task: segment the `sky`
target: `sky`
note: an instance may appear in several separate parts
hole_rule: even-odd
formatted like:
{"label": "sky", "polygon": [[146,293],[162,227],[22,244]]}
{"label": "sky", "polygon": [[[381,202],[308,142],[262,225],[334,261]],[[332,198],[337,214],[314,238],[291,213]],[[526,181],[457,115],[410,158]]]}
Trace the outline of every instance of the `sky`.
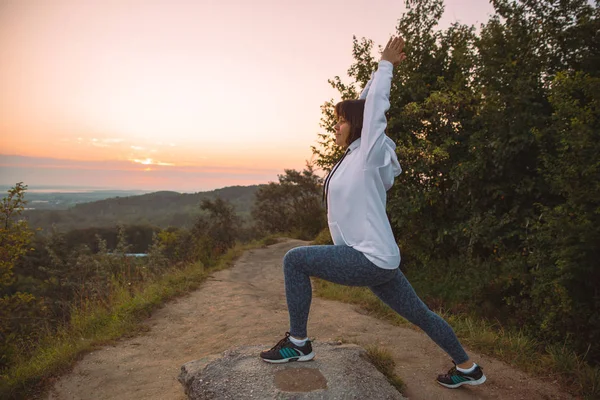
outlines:
{"label": "sky", "polygon": [[[0,184],[10,185],[21,181],[32,187],[44,185],[195,192],[230,186],[269,183],[286,169],[303,169],[312,156],[310,146],[317,146],[322,103],[339,97],[326,81],[338,75],[348,82],[346,72],[352,61],[352,36],[366,37],[383,46],[394,32],[405,7],[402,0],[21,0],[0,0]],[[477,25],[488,20],[493,9],[487,0],[446,0],[446,11],[440,25],[444,28],[454,21]]]}

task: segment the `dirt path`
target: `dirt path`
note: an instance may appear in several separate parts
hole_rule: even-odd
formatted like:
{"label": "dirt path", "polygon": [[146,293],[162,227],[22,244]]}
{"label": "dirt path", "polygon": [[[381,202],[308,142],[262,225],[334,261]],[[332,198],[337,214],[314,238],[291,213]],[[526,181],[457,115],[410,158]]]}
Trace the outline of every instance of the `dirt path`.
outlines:
{"label": "dirt path", "polygon": [[[297,240],[288,240],[266,248],[247,251],[230,269],[217,272],[196,291],[171,303],[154,313],[147,323],[150,328],[143,336],[124,340],[86,355],[74,368],[72,372],[58,380],[47,399],[186,399],[177,378],[181,364],[223,351],[231,347],[260,344],[271,347],[289,327],[281,264],[284,255],[289,249],[309,243]],[[450,358],[423,333],[406,328],[394,326],[361,313],[353,306],[314,297],[309,324],[309,336],[324,341],[341,337],[365,344],[375,343],[390,349],[397,364],[396,372],[407,384],[406,396],[413,399],[572,399],[569,395],[560,392],[556,385],[530,378],[499,361],[469,352],[484,367],[488,380],[484,386],[454,390],[445,389],[434,382],[435,376],[449,368]]]}

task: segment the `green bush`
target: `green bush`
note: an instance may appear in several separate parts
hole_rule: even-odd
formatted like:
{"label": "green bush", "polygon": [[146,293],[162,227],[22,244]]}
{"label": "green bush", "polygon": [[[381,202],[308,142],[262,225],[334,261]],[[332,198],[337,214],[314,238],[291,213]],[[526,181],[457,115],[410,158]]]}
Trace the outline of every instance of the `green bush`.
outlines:
{"label": "green bush", "polygon": [[311,243],[313,245],[332,245],[333,241],[330,234],[329,228],[324,228],[326,229],[321,230]]}

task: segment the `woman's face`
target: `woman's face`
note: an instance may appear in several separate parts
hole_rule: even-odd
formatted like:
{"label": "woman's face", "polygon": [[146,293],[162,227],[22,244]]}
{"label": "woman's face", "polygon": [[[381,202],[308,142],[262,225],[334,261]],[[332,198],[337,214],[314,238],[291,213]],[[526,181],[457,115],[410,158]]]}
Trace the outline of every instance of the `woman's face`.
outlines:
{"label": "woman's face", "polygon": [[338,121],[334,127],[335,131],[335,135],[336,141],[335,141],[337,145],[346,148],[347,139],[350,133],[350,123],[343,118],[344,117],[339,116]]}

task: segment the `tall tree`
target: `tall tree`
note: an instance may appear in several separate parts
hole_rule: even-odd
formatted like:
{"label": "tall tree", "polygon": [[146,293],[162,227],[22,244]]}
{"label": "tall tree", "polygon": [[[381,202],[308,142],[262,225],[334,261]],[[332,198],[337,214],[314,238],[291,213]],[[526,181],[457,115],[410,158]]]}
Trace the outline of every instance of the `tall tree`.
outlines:
{"label": "tall tree", "polygon": [[212,240],[213,246],[218,254],[223,252],[234,245],[240,222],[231,203],[219,197],[212,200],[206,198],[201,201],[200,209],[208,212],[208,217],[200,217],[195,226],[195,232],[207,235]]}
{"label": "tall tree", "polygon": [[[478,32],[471,26],[455,24],[443,30],[436,28],[444,10],[442,0],[406,0],[406,10],[396,28],[406,41],[407,60],[397,68],[393,79],[387,133],[396,143],[399,160],[404,170],[388,194],[388,214],[403,254],[403,268],[432,296],[452,300],[453,304],[476,303],[481,314],[523,327],[541,339],[551,341],[566,337],[577,350],[584,351],[600,337],[600,323],[597,317],[598,291],[594,284],[598,271],[600,189],[598,171],[598,83],[600,59],[600,20],[599,1],[592,5],[588,0],[492,0],[496,13]],[[354,60],[348,74],[355,82],[344,84],[338,76],[330,82],[343,99],[356,96],[355,87],[361,87],[375,65],[371,40],[354,41]],[[329,169],[340,153],[332,140],[333,101],[324,104],[320,148],[313,148],[318,166]],[[590,352],[595,360],[600,360],[599,352]]]}
{"label": "tall tree", "polygon": [[316,175],[311,164],[307,164],[306,168],[302,171],[286,169],[284,174],[278,175],[279,183],[272,182],[268,185],[260,188],[256,195],[255,205],[252,214],[258,225],[268,232],[289,232],[296,231],[301,235],[313,237],[326,226],[325,215],[321,200],[323,178]]}

